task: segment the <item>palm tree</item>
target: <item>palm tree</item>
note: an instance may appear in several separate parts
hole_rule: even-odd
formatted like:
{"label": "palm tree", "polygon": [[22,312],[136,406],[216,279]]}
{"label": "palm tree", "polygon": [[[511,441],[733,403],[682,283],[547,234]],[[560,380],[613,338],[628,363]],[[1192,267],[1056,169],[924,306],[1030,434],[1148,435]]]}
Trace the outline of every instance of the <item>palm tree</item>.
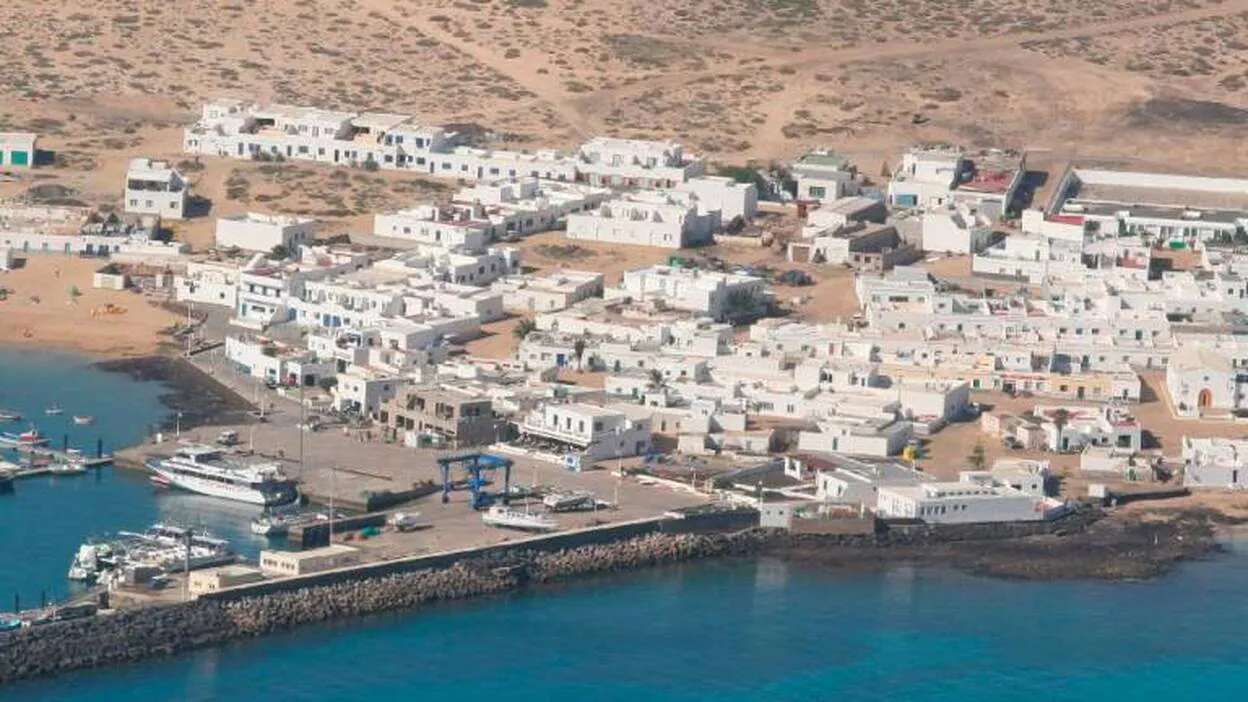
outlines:
{"label": "palm tree", "polygon": [[1057,450],[1061,451],[1065,449],[1062,438],[1063,428],[1067,426],[1070,418],[1070,413],[1067,409],[1059,408],[1052,413],[1052,421],[1057,429],[1056,436]]}
{"label": "palm tree", "polygon": [[582,338],[577,338],[573,344],[573,351],[577,366],[577,370],[581,370],[582,360],[586,346],[586,341]]}
{"label": "palm tree", "polygon": [[749,315],[754,312],[756,304],[754,294],[748,290],[740,289],[731,291],[725,299],[724,310],[725,315],[729,321],[733,321]]}
{"label": "palm tree", "polygon": [[985,449],[982,443],[977,443],[967,458],[968,463],[975,471],[983,471],[986,465],[986,454]]}
{"label": "palm tree", "polygon": [[513,329],[512,334],[518,339],[523,340],[531,333],[537,330],[535,321],[531,319],[522,319]]}

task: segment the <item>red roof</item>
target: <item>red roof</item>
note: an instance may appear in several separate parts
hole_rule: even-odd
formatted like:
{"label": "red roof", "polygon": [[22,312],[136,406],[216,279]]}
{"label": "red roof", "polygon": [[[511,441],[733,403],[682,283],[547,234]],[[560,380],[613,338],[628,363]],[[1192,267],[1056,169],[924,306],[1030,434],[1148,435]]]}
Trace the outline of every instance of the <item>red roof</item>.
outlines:
{"label": "red roof", "polygon": [[1074,225],[1084,225],[1084,217],[1080,215],[1068,215],[1060,214],[1058,215],[1047,216],[1046,221],[1063,224]]}

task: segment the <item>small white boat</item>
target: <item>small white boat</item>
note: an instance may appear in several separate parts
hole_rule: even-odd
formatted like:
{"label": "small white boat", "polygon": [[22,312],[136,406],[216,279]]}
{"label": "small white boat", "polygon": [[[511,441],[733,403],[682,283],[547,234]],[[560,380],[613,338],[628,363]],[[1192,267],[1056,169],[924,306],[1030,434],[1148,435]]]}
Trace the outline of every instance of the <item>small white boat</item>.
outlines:
{"label": "small white boat", "polygon": [[63,409],[56,403],[54,403],[45,410],[45,414],[49,416],[55,416],[63,414]]}
{"label": "small white boat", "polygon": [[597,505],[598,501],[594,493],[587,491],[573,491],[571,492],[556,492],[546,495],[543,499],[544,507],[553,512],[559,512],[585,510],[593,510]]}
{"label": "small white boat", "polygon": [[22,415],[18,412],[10,410],[0,410],[0,422],[8,422],[19,421],[22,419]]}
{"label": "small white boat", "polygon": [[52,475],[62,475],[66,476],[75,475],[81,475],[87,473],[87,467],[83,464],[79,462],[65,461],[59,461],[52,464],[48,467],[48,473]]}
{"label": "small white boat", "polygon": [[82,426],[94,424],[94,417],[90,416],[80,416],[74,415],[73,420],[74,424]]}
{"label": "small white boat", "polygon": [[489,526],[532,532],[550,532],[559,528],[558,522],[549,516],[541,514],[534,514],[514,509],[501,505],[492,505],[482,517],[482,521]]}
{"label": "small white boat", "polygon": [[394,527],[398,532],[406,532],[411,531],[417,528],[421,525],[419,512],[395,512],[388,516],[386,521],[387,525]]}

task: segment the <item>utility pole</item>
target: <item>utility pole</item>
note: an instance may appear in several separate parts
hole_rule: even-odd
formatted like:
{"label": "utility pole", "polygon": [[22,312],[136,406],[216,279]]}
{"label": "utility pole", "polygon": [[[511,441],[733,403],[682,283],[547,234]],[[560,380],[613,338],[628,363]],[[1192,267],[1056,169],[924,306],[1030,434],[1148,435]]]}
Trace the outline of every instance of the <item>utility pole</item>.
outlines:
{"label": "utility pole", "polygon": [[188,527],[185,532],[184,539],[184,568],[183,591],[183,601],[189,600],[189,589],[190,559],[192,535],[191,529]]}

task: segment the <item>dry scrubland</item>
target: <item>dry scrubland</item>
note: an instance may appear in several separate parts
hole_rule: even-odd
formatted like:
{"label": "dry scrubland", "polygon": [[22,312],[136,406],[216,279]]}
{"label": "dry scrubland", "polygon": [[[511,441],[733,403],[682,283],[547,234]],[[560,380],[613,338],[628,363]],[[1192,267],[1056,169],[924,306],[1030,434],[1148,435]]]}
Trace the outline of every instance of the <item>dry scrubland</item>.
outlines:
{"label": "dry scrubland", "polygon": [[[189,118],[203,99],[223,94],[327,106],[406,110],[436,121],[486,127],[496,143],[570,145],[591,134],[678,138],[721,160],[784,158],[810,145],[827,144],[854,152],[869,172],[901,143],[916,139],[944,139],[979,145],[1050,146],[1097,157],[1144,157],[1148,162],[1230,169],[1244,153],[1231,131],[1248,119],[1244,49],[1248,44],[1248,0],[1111,0],[1107,2],[979,0],[953,4],[926,0],[725,0],[655,3],[630,0],[359,0],[103,2],[72,8],[16,0],[0,5],[0,31],[7,35],[0,78],[9,89],[0,124],[48,133],[67,175],[112,168],[117,155],[178,152],[178,124]],[[354,209],[350,192],[330,210]]]}

